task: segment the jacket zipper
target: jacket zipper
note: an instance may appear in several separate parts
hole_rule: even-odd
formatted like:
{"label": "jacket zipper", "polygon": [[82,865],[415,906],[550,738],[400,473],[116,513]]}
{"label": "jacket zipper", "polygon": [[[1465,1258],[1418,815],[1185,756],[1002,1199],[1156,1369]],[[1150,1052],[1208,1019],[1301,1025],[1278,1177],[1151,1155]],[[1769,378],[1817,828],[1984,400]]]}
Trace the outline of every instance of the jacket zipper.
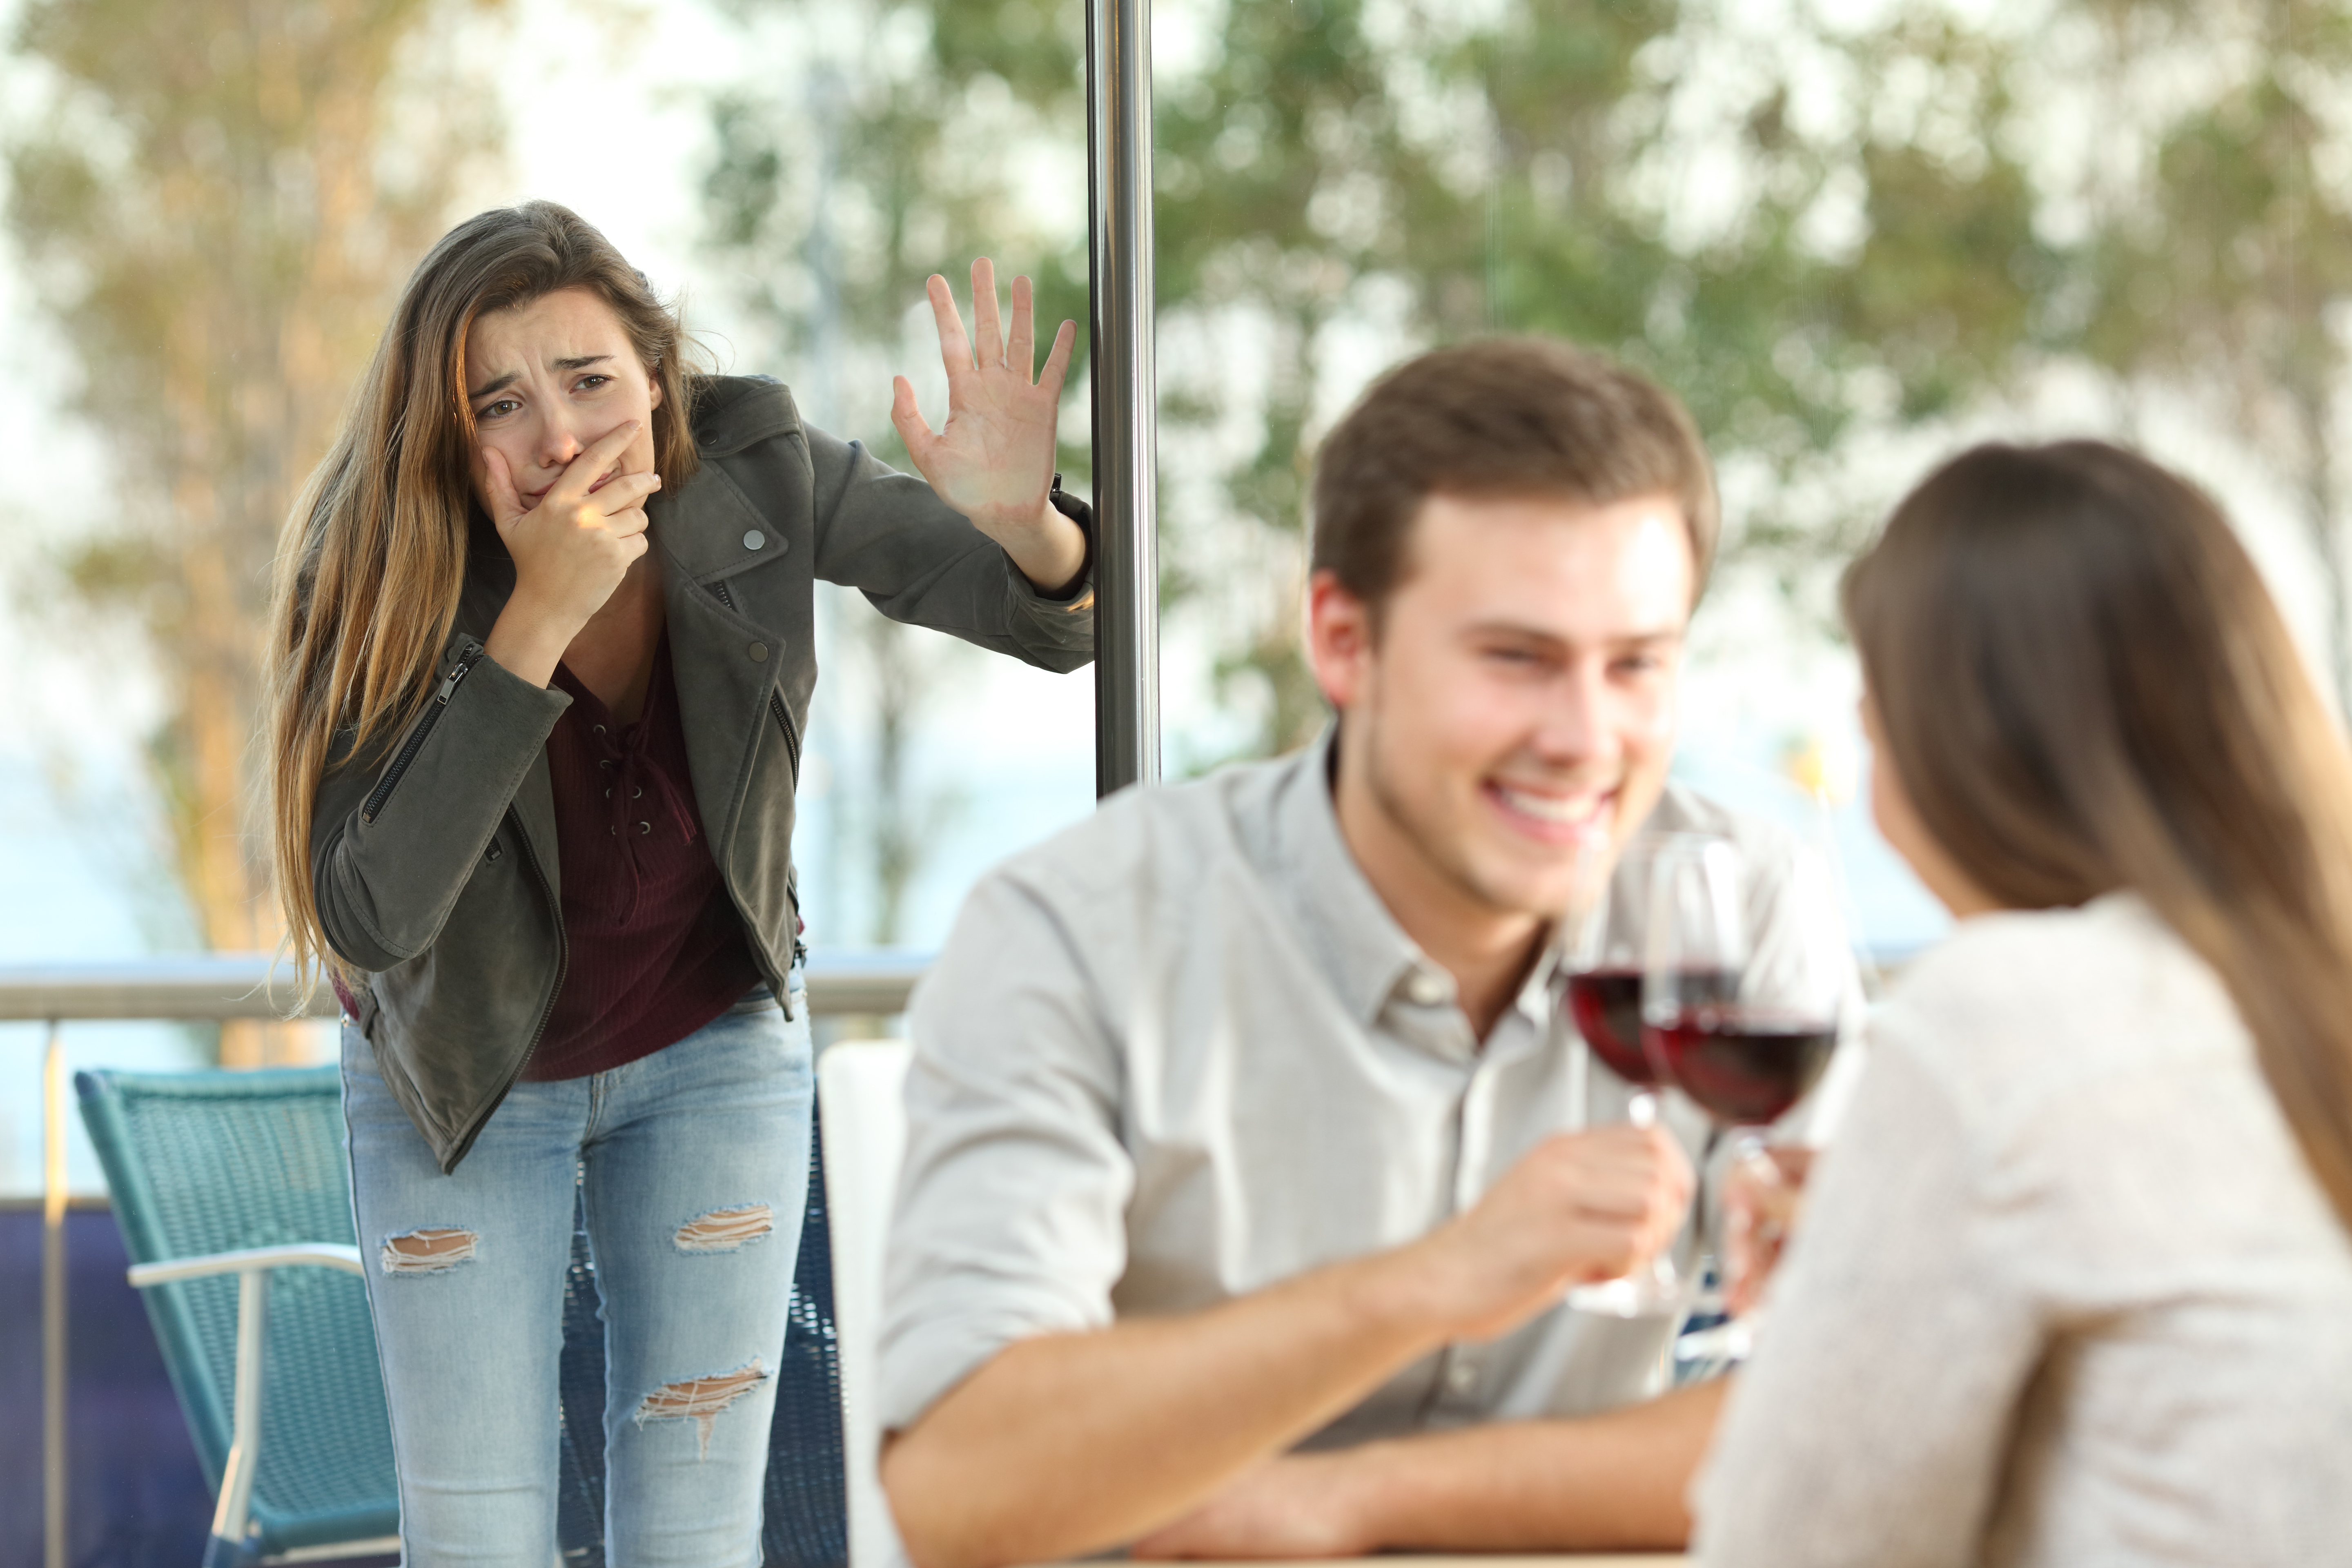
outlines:
{"label": "jacket zipper", "polygon": [[770,710],[780,728],[786,744],[793,778],[796,784],[800,770],[801,752],[800,738],[780,694],[772,690],[769,697]]}
{"label": "jacket zipper", "polygon": [[436,690],[424,713],[362,808],[362,821],[371,824],[388,802],[403,775],[419,752],[457,687],[483,655],[483,646],[469,639],[462,645],[457,658]]}

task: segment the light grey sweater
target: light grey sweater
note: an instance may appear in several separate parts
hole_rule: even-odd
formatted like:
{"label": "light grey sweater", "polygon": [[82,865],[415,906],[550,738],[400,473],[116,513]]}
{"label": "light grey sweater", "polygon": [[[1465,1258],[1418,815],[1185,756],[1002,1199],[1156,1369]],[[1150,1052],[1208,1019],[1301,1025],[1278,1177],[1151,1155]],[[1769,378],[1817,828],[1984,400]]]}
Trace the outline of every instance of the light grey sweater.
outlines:
{"label": "light grey sweater", "polygon": [[2080,910],[1978,917],[1914,966],[1872,1025],[1869,1064],[1839,1141],[1822,1158],[1752,1359],[1731,1394],[1711,1458],[1694,1487],[1696,1561],[1709,1568],[2152,1563],[2257,1565],[2352,1563],[2352,1246],[2312,1177],[2255,1063],[2251,1040],[2215,974],[2132,896],[2109,895]]}

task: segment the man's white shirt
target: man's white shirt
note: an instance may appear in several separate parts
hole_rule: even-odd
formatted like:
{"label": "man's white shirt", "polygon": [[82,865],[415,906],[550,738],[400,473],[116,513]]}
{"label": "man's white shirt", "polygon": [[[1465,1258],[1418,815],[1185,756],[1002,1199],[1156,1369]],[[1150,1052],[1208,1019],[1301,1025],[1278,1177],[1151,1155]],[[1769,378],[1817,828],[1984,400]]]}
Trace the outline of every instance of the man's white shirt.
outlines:
{"label": "man's white shirt", "polygon": [[[908,1150],[889,1243],[881,1363],[883,1426],[899,1430],[994,1354],[1017,1340],[1211,1307],[1322,1265],[1407,1243],[1472,1205],[1526,1152],[1550,1133],[1622,1118],[1628,1089],[1585,1053],[1564,1013],[1555,1019],[1553,960],[1542,960],[1481,1045],[1455,1002],[1454,981],[1406,936],[1349,856],[1332,807],[1329,734],[1300,753],[1178,785],[1126,792],[1082,823],[997,868],[976,887],[912,1005]],[[1591,1414],[1657,1390],[1672,1323],[1590,1316],[1558,1306],[1495,1342],[1453,1344],[1408,1366],[1308,1444],[1317,1447],[1487,1420]],[[1781,831],[1670,785],[1648,824],[1654,830],[1710,831],[1760,847]],[[1670,1098],[1667,1120],[1697,1158],[1705,1120]]]}

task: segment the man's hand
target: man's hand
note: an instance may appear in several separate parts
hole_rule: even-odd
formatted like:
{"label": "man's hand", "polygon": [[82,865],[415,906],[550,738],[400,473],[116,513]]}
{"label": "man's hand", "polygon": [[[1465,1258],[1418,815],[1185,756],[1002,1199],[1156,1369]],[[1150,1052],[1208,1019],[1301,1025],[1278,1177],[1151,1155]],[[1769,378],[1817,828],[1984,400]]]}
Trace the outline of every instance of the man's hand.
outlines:
{"label": "man's hand", "polygon": [[492,448],[482,453],[493,520],[516,564],[517,583],[486,644],[488,656],[518,677],[544,687],[574,637],[612,596],[632,566],[648,549],[644,501],[662,485],[658,473],[613,471],[641,426],[631,419],[582,450],[534,506],[525,507],[502,454]]}
{"label": "man's hand", "polygon": [[941,430],[933,433],[919,410],[908,379],[895,377],[892,419],[916,467],[941,499],[1005,549],[1018,568],[1038,587],[1054,590],[1076,578],[1085,561],[1085,540],[1077,527],[1047,502],[1055,466],[1059,403],[1075,339],[1075,323],[1061,323],[1042,373],[1034,376],[1034,292],[1026,276],[1013,280],[1010,339],[1001,330],[992,264],[982,257],[971,268],[976,340],[967,336],[948,282],[935,274],[927,283],[949,382],[950,416]]}
{"label": "man's hand", "polygon": [[1673,1136],[1662,1128],[1622,1125],[1553,1136],[1539,1144],[1501,1177],[1475,1205],[1423,1240],[1391,1255],[1396,1266],[1412,1270],[1431,1295],[1431,1310],[1449,1339],[1485,1340],[1501,1335],[1551,1304],[1570,1287],[1626,1275],[1671,1243],[1687,1211],[1694,1186],[1691,1167]]}
{"label": "man's hand", "polygon": [[1366,1468],[1353,1453],[1278,1456],[1244,1472],[1192,1513],[1133,1542],[1129,1553],[1133,1558],[1331,1559],[1369,1555],[1383,1544],[1361,1520]]}
{"label": "man's hand", "polygon": [[[981,1568],[1081,1555],[1145,1534],[1161,1552],[1202,1552],[1210,1539],[1254,1541],[1253,1554],[1275,1555],[1270,1531],[1286,1529],[1285,1552],[1333,1544],[1320,1531],[1349,1518],[1337,1512],[1318,1525],[1309,1492],[1365,1473],[1338,1463],[1276,1458],[1357,1404],[1402,1367],[1453,1341],[1497,1335],[1555,1302],[1570,1284],[1620,1275],[1665,1245],[1681,1223],[1693,1184],[1687,1161],[1663,1130],[1617,1127],[1548,1139],[1509,1170],[1475,1207],[1423,1238],[1382,1253],[1340,1261],[1191,1314],[1124,1319],[1101,1331],[1036,1336],[1002,1349],[886,1446],[880,1468],[905,1546],[920,1568]],[[1677,1499],[1685,1468],[1657,1482]]]}

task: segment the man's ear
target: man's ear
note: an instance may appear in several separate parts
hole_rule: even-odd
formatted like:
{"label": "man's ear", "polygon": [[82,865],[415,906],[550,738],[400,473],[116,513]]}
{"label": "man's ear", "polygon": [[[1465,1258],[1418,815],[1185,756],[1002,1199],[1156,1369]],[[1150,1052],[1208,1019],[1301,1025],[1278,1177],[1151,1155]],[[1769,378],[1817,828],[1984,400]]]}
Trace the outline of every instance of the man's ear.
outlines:
{"label": "man's ear", "polygon": [[1334,707],[1343,711],[1361,701],[1369,684],[1377,639],[1372,607],[1339,583],[1335,574],[1327,570],[1315,573],[1308,585],[1307,603],[1307,655],[1319,689]]}

